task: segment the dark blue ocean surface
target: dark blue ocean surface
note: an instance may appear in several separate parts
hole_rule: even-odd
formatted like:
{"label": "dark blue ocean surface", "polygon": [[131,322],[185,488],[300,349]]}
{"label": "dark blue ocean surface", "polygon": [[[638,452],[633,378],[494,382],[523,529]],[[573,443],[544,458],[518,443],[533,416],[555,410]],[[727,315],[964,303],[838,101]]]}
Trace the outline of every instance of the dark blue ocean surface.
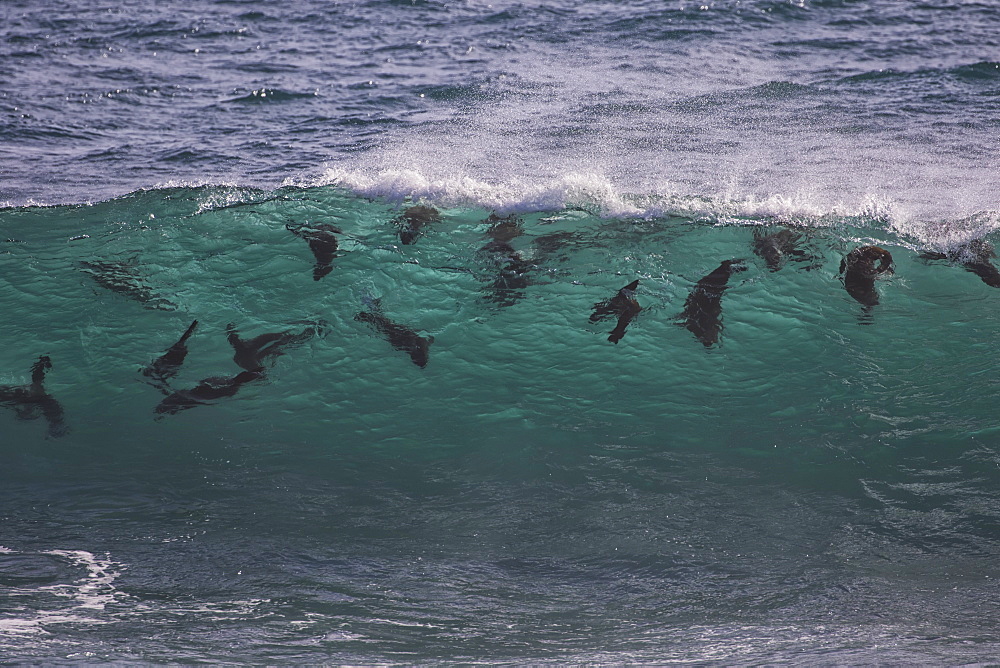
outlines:
{"label": "dark blue ocean surface", "polygon": [[0,467],[0,656],[13,663],[791,663],[988,663],[1000,652],[1000,425],[996,413],[1000,278],[992,248],[999,222],[1000,10],[991,3],[807,2],[367,2],[84,3],[11,1],[0,5]]}

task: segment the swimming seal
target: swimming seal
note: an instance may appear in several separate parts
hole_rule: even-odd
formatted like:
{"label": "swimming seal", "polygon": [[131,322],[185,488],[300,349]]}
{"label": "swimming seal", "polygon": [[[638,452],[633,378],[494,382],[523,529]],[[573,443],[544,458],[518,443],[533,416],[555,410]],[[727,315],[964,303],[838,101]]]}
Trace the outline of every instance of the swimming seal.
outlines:
{"label": "swimming seal", "polygon": [[96,261],[92,262],[84,261],[79,263],[85,273],[89,274],[96,284],[104,288],[140,303],[146,308],[154,310],[176,310],[177,306],[165,298],[159,295],[147,285],[139,270],[138,259],[133,257],[126,261],[118,262]]}
{"label": "swimming seal", "polygon": [[486,300],[494,303],[499,307],[513,306],[524,295],[523,290],[530,284],[526,274],[534,267],[532,263],[526,260],[522,256],[509,242],[523,234],[522,222],[514,216],[502,218],[492,214],[484,221],[491,224],[485,235],[491,239],[480,250],[497,269],[497,273],[485,297]]}
{"label": "swimming seal", "polygon": [[433,207],[422,205],[416,205],[406,209],[395,221],[399,228],[399,234],[401,242],[406,245],[413,244],[422,233],[420,229],[428,224],[440,221],[440,212]]}
{"label": "swimming seal", "polygon": [[880,274],[893,274],[892,259],[891,254],[883,248],[876,246],[864,246],[853,249],[841,262],[839,273],[844,275],[844,284],[847,291],[853,298],[864,306],[866,311],[879,303],[879,298],[875,288],[875,280]]}
{"label": "swimming seal", "polygon": [[[760,228],[754,228],[753,235],[752,249],[755,254],[762,258],[770,271],[775,272],[781,269],[784,265],[786,258],[798,261],[807,261],[815,258],[799,248],[803,237],[802,232],[786,228],[766,235]],[[806,267],[807,270],[814,267]]]}
{"label": "swimming seal", "polygon": [[322,326],[311,326],[298,333],[288,331],[262,334],[250,339],[242,339],[232,322],[226,325],[227,338],[234,351],[233,361],[244,370],[252,372],[264,372],[265,362],[282,354],[287,346],[300,344],[315,336],[322,334]]}
{"label": "swimming seal", "polygon": [[682,312],[680,324],[690,331],[707,349],[718,343],[723,327],[721,317],[721,299],[727,287],[728,281],[732,274],[747,270],[741,259],[724,260],[721,265],[699,281],[687,298]]}
{"label": "swimming seal", "polygon": [[360,312],[356,314],[354,319],[368,324],[384,336],[394,349],[407,353],[413,363],[422,368],[427,365],[429,358],[429,347],[434,341],[434,336],[422,337],[408,327],[395,323],[381,313],[379,300],[372,300],[374,310]]}
{"label": "swimming seal", "polygon": [[286,229],[298,237],[303,239],[307,242],[316,262],[313,271],[313,281],[319,281],[333,270],[332,263],[338,249],[338,241],[335,235],[340,234],[341,230],[331,225],[320,223],[315,223],[311,226],[286,224]]}
{"label": "swimming seal", "polygon": [[621,288],[611,299],[594,304],[594,312],[590,317],[590,322],[594,323],[612,316],[618,316],[617,326],[609,333],[608,341],[616,344],[623,338],[626,328],[633,318],[642,310],[634,295],[640,280],[636,280]]}
{"label": "swimming seal", "polygon": [[172,345],[164,354],[154,360],[147,366],[140,370],[150,384],[166,392],[169,380],[176,376],[188,353],[187,341],[193,333],[198,324],[198,320],[194,320],[177,342]]}
{"label": "swimming seal", "polygon": [[211,377],[200,381],[198,385],[188,390],[175,391],[166,396],[154,410],[158,418],[168,414],[173,415],[185,410],[201,405],[209,404],[214,401],[234,396],[244,384],[263,378],[265,374],[261,371],[243,371],[232,377]]}
{"label": "swimming seal", "polygon": [[960,263],[964,268],[980,277],[983,282],[991,287],[1000,288],[1000,271],[990,260],[997,257],[992,244],[984,239],[976,239],[948,253],[928,252],[920,253],[919,258],[927,260],[947,260]]}
{"label": "swimming seal", "polygon": [[64,412],[60,403],[45,390],[44,385],[45,374],[52,368],[51,358],[43,354],[31,367],[31,383],[23,386],[0,386],[0,404],[13,409],[20,420],[30,420],[43,417],[48,424],[48,437],[58,437],[65,435],[68,431],[64,421]]}

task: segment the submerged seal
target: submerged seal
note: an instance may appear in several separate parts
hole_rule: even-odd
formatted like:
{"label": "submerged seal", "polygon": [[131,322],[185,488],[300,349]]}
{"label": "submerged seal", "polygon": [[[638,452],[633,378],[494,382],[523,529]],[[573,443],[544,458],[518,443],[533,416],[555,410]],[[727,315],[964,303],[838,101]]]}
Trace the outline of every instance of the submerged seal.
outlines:
{"label": "submerged seal", "polygon": [[984,239],[976,239],[948,253],[930,252],[921,253],[919,257],[926,260],[948,260],[959,263],[967,270],[979,276],[983,282],[991,287],[1000,288],[1000,272],[991,260],[997,257],[992,244]]}
{"label": "submerged seal", "polygon": [[866,311],[879,303],[879,298],[875,288],[875,280],[880,274],[893,274],[892,259],[891,254],[883,248],[876,246],[863,246],[852,250],[841,262],[839,273],[844,275],[844,284],[847,291],[853,298],[864,306]]}
{"label": "submerged seal", "polygon": [[234,396],[244,384],[260,379],[264,377],[263,370],[257,371],[243,371],[232,377],[212,377],[202,380],[195,387],[188,390],[175,391],[167,395],[153,411],[160,417],[167,414],[176,414],[181,411],[201,405],[205,405],[217,400]]}
{"label": "submerged seal", "polygon": [[60,403],[48,393],[44,386],[45,375],[52,367],[51,359],[44,354],[31,366],[31,382],[23,386],[0,386],[0,404],[13,409],[18,419],[29,420],[43,417],[48,424],[48,437],[57,437],[65,435],[67,430],[64,420],[64,412]]}
{"label": "submerged seal", "polygon": [[[770,271],[774,273],[783,267],[786,259],[791,259],[797,261],[805,261],[814,260],[815,258],[800,248],[803,236],[802,232],[787,228],[769,234],[765,234],[760,228],[754,228],[753,233],[752,251],[757,255],[762,258]],[[807,270],[814,267],[809,266]]]}
{"label": "submerged seal", "polygon": [[172,345],[164,354],[154,360],[140,371],[151,385],[165,391],[168,381],[176,376],[188,353],[186,342],[193,333],[198,324],[198,320],[194,320],[177,342]]}
{"label": "submerged seal", "polygon": [[308,227],[304,225],[294,226],[286,223],[286,229],[307,242],[316,262],[313,271],[313,281],[319,281],[333,270],[332,263],[338,249],[338,242],[336,234],[340,234],[341,230],[331,225],[320,223],[316,223]]}
{"label": "submerged seal", "polygon": [[485,222],[491,224],[485,235],[491,240],[479,249],[480,254],[486,257],[496,268],[497,272],[485,296],[486,300],[494,303],[499,307],[513,306],[524,295],[523,290],[529,285],[528,272],[535,266],[527,260],[509,242],[522,235],[523,231],[520,220],[514,216],[501,218],[492,213]]}
{"label": "submerged seal", "polygon": [[392,321],[381,313],[379,300],[372,300],[373,310],[360,312],[355,315],[355,320],[367,323],[386,338],[394,349],[407,353],[414,364],[422,368],[427,365],[429,358],[429,347],[434,341],[434,336],[422,337],[410,328]]}
{"label": "submerged seal", "polygon": [[721,299],[727,287],[728,281],[732,274],[746,270],[742,259],[724,260],[721,265],[699,281],[687,298],[681,316],[680,324],[690,331],[707,348],[719,343],[720,334],[723,328],[721,316],[722,312]]}
{"label": "submerged seal", "polygon": [[399,234],[401,242],[406,245],[413,244],[422,233],[420,229],[428,224],[440,221],[440,212],[433,207],[424,205],[416,205],[406,209],[395,221],[399,227]]}
{"label": "submerged seal", "polygon": [[322,334],[322,328],[318,326],[311,326],[299,333],[288,331],[262,334],[250,339],[241,338],[233,323],[229,323],[226,328],[228,340],[234,351],[233,361],[244,370],[252,372],[263,372],[266,361],[283,354],[285,347],[301,344],[311,338]]}
{"label": "submerged seal", "polygon": [[176,310],[176,305],[158,294],[146,284],[145,279],[140,272],[137,258],[133,257],[128,260],[119,262],[97,261],[93,262],[83,261],[79,263],[85,273],[89,274],[96,284],[106,289],[138,302],[146,308],[154,310]]}
{"label": "submerged seal", "polygon": [[621,288],[611,299],[594,304],[594,311],[590,317],[590,322],[595,323],[612,316],[618,316],[617,326],[609,333],[608,341],[616,344],[623,338],[626,329],[631,320],[642,310],[634,295],[640,280],[636,280]]}

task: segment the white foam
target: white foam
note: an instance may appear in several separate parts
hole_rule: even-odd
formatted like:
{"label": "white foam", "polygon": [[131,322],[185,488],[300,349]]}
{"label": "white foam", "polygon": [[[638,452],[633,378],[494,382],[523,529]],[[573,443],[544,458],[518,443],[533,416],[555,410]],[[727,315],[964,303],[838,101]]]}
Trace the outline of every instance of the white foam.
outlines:
{"label": "white foam", "polygon": [[[82,550],[49,550],[33,552],[23,552],[0,546],[0,554],[12,555],[57,557],[68,562],[71,566],[85,569],[85,575],[72,581],[46,585],[7,588],[7,595],[25,600],[26,604],[18,610],[22,616],[0,618],[0,635],[24,635],[48,633],[45,626],[63,623],[79,623],[100,624],[107,623],[101,616],[107,606],[119,599],[123,595],[114,588],[114,582],[124,569],[124,565],[107,558],[100,558],[92,553]],[[58,604],[49,597],[65,600],[65,604]]]}
{"label": "white foam", "polygon": [[819,225],[829,224],[833,218],[856,217],[882,222],[906,218],[896,203],[884,195],[870,194],[855,203],[841,201],[829,202],[815,193],[804,190],[788,193],[757,194],[741,192],[732,187],[714,195],[686,194],[670,181],[661,183],[652,191],[633,191],[602,174],[572,171],[534,180],[513,179],[492,181],[465,174],[443,175],[413,167],[390,169],[331,167],[310,180],[286,181],[284,185],[313,186],[337,186],[367,198],[379,199],[395,204],[422,201],[440,206],[482,208],[503,214],[561,210],[567,208],[580,208],[603,217],[647,219],[666,216],[713,217],[724,223],[739,218],[763,218]]}

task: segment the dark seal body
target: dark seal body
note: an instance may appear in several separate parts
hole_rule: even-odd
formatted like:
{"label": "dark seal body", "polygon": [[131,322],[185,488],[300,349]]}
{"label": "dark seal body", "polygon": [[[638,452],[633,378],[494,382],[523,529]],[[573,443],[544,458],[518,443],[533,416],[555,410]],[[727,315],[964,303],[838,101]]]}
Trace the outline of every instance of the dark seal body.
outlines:
{"label": "dark seal body", "polygon": [[991,287],[1000,288],[1000,271],[992,262],[996,257],[992,244],[984,239],[976,239],[948,253],[926,252],[920,254],[921,258],[927,260],[948,260],[959,263],[967,270],[980,277],[983,282]]}
{"label": "dark seal body", "polygon": [[514,216],[501,218],[492,213],[485,222],[491,225],[485,235],[491,240],[479,249],[479,254],[497,269],[485,298],[499,307],[513,306],[524,294],[524,290],[529,284],[528,272],[534,268],[534,264],[526,260],[509,242],[523,234],[522,222]]}
{"label": "dark seal body", "polygon": [[889,252],[879,246],[863,246],[852,250],[842,261],[840,267],[840,273],[844,275],[844,284],[847,291],[853,298],[867,308],[871,308],[879,303],[879,298],[875,288],[875,279],[883,274],[893,274],[892,258]]}
{"label": "dark seal body", "polygon": [[740,259],[725,260],[712,272],[697,282],[694,288],[687,298],[681,316],[681,324],[692,333],[707,348],[718,344],[723,327],[721,318],[722,308],[721,301],[729,279],[733,274],[747,269]]}
{"label": "dark seal body", "polygon": [[400,239],[403,244],[408,245],[415,243],[422,233],[422,228],[431,223],[440,221],[440,212],[433,207],[422,205],[408,207],[396,220],[399,230]]}
{"label": "dark seal body", "polygon": [[48,424],[48,437],[64,436],[67,432],[62,405],[44,388],[44,379],[47,372],[52,366],[50,358],[42,355],[31,367],[31,383],[23,386],[0,386],[0,404],[13,409],[18,419],[31,420],[43,417]]}
{"label": "dark seal body", "polygon": [[395,323],[380,313],[376,312],[360,312],[355,316],[355,320],[367,323],[386,338],[394,349],[407,353],[415,365],[423,368],[427,365],[429,358],[429,345],[434,342],[434,337],[422,337],[413,330],[405,326]]}
{"label": "dark seal body", "polygon": [[262,334],[250,339],[243,339],[238,333],[234,326],[231,322],[227,327],[227,338],[234,351],[233,361],[244,370],[252,372],[262,372],[267,362],[284,353],[285,348],[303,343],[311,338],[322,334],[322,329],[317,326],[308,327],[301,332],[294,332],[288,331]]}
{"label": "dark seal body", "polygon": [[594,311],[590,317],[590,322],[596,322],[612,316],[618,316],[617,326],[609,333],[608,341],[617,344],[624,336],[627,326],[642,309],[636,299],[635,294],[639,281],[635,280],[622,288],[610,299],[594,305]]}
{"label": "dark seal body", "polygon": [[172,345],[164,354],[152,361],[149,365],[142,369],[141,373],[145,376],[150,384],[162,390],[166,390],[166,386],[169,380],[176,376],[188,354],[187,341],[193,333],[198,324],[198,320],[194,320],[177,342]]}
{"label": "dark seal body", "polygon": [[154,410],[158,417],[167,414],[176,414],[184,410],[210,403],[217,400],[234,396],[244,384],[263,378],[263,371],[243,371],[232,377],[213,377],[202,380],[193,389],[176,391],[166,396]]}
{"label": "dark seal body", "polygon": [[315,260],[313,272],[313,280],[319,281],[333,270],[332,263],[336,255],[339,246],[336,234],[342,233],[339,229],[329,224],[316,223],[308,227],[302,225],[296,226],[286,225],[286,229],[307,242]]}

